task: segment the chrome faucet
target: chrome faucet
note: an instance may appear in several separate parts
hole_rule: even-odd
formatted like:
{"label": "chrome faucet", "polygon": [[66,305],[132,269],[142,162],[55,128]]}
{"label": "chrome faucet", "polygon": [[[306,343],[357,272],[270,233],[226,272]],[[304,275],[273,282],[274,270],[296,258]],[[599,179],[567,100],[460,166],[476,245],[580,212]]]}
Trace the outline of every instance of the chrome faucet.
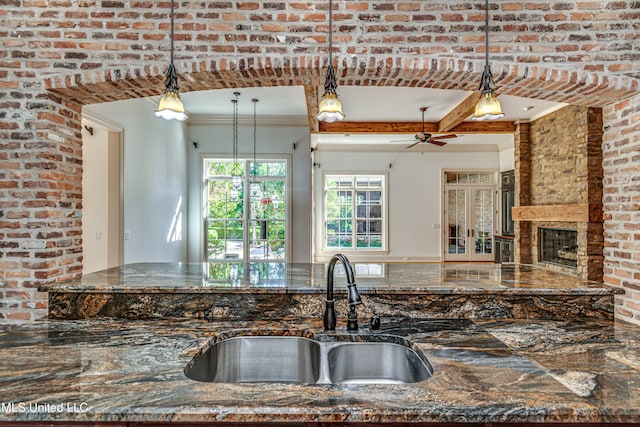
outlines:
{"label": "chrome faucet", "polygon": [[348,259],[343,254],[335,254],[331,259],[328,266],[327,279],[327,285],[326,306],[324,316],[324,330],[335,330],[336,324],[336,315],[334,306],[333,287],[333,277],[335,264],[339,261],[343,264],[347,279],[349,312],[347,322],[347,330],[353,331],[358,329],[356,306],[362,304],[362,301],[356,287],[354,275],[352,267]]}

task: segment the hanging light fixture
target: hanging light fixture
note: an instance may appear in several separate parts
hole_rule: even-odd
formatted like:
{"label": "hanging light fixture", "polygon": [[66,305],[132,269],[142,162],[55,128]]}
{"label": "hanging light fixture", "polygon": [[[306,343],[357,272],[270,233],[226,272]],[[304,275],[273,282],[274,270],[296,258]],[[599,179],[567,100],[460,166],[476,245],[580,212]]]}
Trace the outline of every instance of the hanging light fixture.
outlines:
{"label": "hanging light fixture", "polygon": [[319,112],[317,116],[318,120],[330,123],[337,121],[343,120],[345,116],[342,111],[342,106],[336,93],[337,85],[335,74],[332,63],[332,0],[329,0],[329,62],[326,75],[324,87],[325,91],[320,101],[318,108]]}
{"label": "hanging light fixture", "polygon": [[230,171],[232,186],[230,193],[230,197],[233,202],[238,200],[239,191],[242,185],[242,169],[240,164],[238,161],[238,98],[240,94],[239,92],[234,92],[235,98],[231,100],[233,107],[233,144],[232,149],[233,160]]}
{"label": "hanging light fixture", "polygon": [[173,61],[174,53],[174,0],[171,0],[170,23],[170,64],[166,72],[165,89],[158,105],[158,109],[155,111],[155,115],[166,120],[174,120],[183,121],[188,118],[179,94],[178,77]]}
{"label": "hanging light fixture", "polygon": [[485,0],[485,64],[479,88],[481,90],[480,99],[476,105],[473,120],[492,120],[504,117],[500,103],[497,98],[495,91],[492,86],[495,85],[489,63],[489,24],[488,17],[489,1]]}
{"label": "hanging light fixture", "polygon": [[252,101],[254,106],[253,123],[254,128],[253,141],[253,161],[251,170],[250,185],[250,197],[257,198],[261,196],[260,185],[257,175],[256,147],[257,135],[256,107],[259,100],[254,98]]}

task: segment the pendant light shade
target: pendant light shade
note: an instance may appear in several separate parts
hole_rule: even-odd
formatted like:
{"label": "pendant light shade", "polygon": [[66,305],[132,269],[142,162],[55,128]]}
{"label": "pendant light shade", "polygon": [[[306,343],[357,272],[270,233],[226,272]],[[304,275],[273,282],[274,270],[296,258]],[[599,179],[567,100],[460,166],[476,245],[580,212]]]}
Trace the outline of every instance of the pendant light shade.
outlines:
{"label": "pendant light shade", "polygon": [[[319,104],[319,109],[318,120],[329,123],[342,120],[346,117],[345,116],[342,111],[342,105],[338,98],[334,88],[333,90],[327,90],[327,83],[325,83],[325,92],[322,97]],[[333,67],[330,65],[326,76],[333,73]],[[331,77],[333,84],[337,86],[335,82],[335,76]],[[327,77],[327,82],[331,81],[329,77]]]}
{"label": "pendant light shade", "polygon": [[483,91],[480,96],[480,99],[476,105],[474,113],[474,119],[479,121],[486,120],[492,120],[504,117],[504,113],[502,111],[500,103],[494,91]]}
{"label": "pendant light shade", "polygon": [[178,77],[173,61],[174,47],[174,0],[171,1],[170,22],[170,64],[166,71],[165,88],[164,92],[159,102],[155,115],[166,120],[174,120],[183,121],[188,118],[179,94]]}
{"label": "pendant light shade", "polygon": [[485,0],[485,64],[482,75],[479,90],[481,91],[479,100],[475,108],[473,119],[478,121],[498,119],[504,117],[500,103],[497,98],[497,94],[493,88],[494,84],[493,78],[489,62],[489,34],[488,11],[489,7],[488,0]]}
{"label": "pendant light shade", "polygon": [[332,63],[332,0],[329,0],[329,62],[325,79],[324,92],[318,106],[318,113],[317,117],[319,121],[331,123],[337,121],[343,120],[345,116],[342,111],[342,105],[338,98],[336,90],[337,88],[337,83]]}

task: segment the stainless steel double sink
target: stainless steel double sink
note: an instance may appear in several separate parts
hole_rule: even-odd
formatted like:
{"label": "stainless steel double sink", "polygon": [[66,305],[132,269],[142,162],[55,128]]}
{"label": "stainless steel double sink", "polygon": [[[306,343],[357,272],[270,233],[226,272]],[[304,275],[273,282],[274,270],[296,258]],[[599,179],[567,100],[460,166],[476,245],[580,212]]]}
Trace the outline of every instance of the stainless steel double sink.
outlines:
{"label": "stainless steel double sink", "polygon": [[196,381],[226,383],[261,383],[330,384],[378,384],[413,383],[426,380],[432,375],[432,368],[425,356],[404,345],[388,342],[322,342],[307,338],[290,336],[239,336],[217,342],[193,360],[185,369],[186,376]]}

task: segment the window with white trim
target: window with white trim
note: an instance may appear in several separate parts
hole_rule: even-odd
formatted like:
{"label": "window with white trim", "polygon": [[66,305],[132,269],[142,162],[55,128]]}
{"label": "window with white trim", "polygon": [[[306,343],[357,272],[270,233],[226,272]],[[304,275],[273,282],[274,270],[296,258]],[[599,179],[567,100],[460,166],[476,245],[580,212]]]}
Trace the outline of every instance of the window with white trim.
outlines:
{"label": "window with white trim", "polygon": [[283,261],[287,259],[288,246],[287,235],[288,213],[288,161],[284,159],[258,159],[255,163],[247,158],[235,162],[229,159],[204,159],[205,179],[205,198],[204,217],[206,238],[206,260],[270,260]]}
{"label": "window with white trim", "polygon": [[386,249],[386,238],[385,175],[364,174],[360,175],[326,174],[324,180],[324,249],[329,250],[379,251]]}

